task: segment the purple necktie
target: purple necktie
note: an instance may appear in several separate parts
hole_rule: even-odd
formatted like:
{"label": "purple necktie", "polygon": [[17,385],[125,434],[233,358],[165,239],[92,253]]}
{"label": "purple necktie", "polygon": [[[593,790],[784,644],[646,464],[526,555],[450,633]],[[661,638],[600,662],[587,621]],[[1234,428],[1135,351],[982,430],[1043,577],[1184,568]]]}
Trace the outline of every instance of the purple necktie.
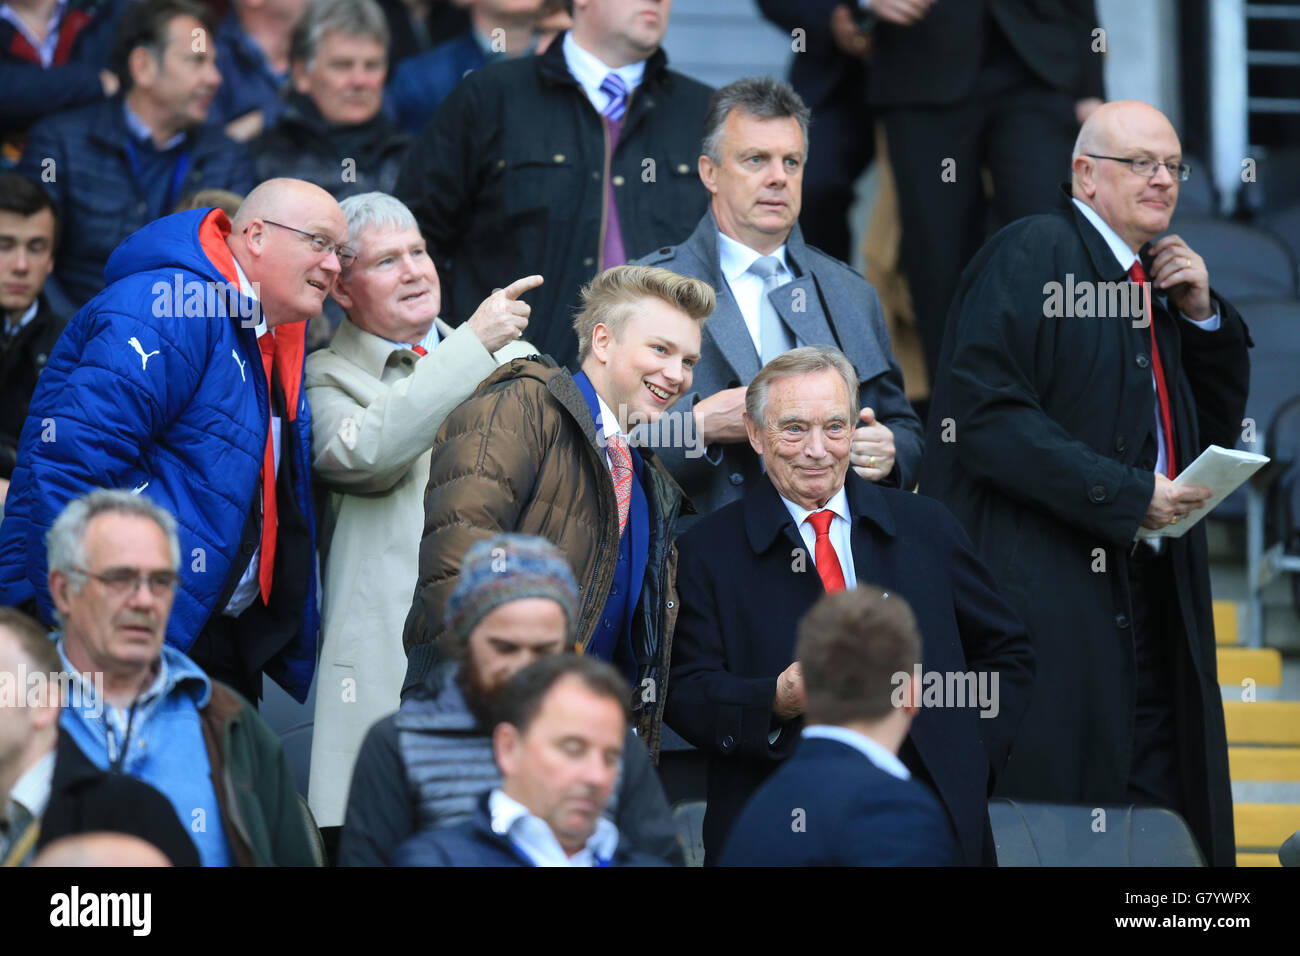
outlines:
{"label": "purple necktie", "polygon": [[[626,108],[628,93],[627,86],[617,73],[609,72],[599,88],[610,97],[610,101],[600,113],[607,126],[609,147],[608,164],[611,168],[621,132],[622,121]],[[615,189],[612,175],[606,185],[607,192],[606,201],[608,210],[601,250],[601,268],[606,269],[626,263],[627,259],[622,238]]]}

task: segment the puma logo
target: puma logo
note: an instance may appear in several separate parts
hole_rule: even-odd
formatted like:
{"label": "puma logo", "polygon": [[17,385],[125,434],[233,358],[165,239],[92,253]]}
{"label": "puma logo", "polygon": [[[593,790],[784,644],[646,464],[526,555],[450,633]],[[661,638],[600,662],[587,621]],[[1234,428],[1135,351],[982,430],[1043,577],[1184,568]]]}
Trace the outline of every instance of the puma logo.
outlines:
{"label": "puma logo", "polygon": [[147,363],[150,358],[161,353],[157,350],[146,353],[137,337],[133,336],[127,342],[140,356],[142,360],[142,370],[147,371]]}
{"label": "puma logo", "polygon": [[241,373],[241,380],[246,382],[246,377],[245,372],[246,362],[241,361],[236,350],[232,348],[231,353],[238,365]]}

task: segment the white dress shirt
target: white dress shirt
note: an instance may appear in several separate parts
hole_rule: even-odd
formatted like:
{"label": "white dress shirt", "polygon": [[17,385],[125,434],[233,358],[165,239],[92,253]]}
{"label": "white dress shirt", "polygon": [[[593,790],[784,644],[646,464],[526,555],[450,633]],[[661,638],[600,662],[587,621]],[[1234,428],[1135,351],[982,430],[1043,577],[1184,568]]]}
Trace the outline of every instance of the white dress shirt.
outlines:
{"label": "white dress shirt", "polygon": [[[1140,257],[1090,206],[1073,197],[1073,202],[1101,235],[1126,273]],[[1165,441],[1158,400],[1155,409],[1155,431],[1158,450],[1157,459],[1154,471],[1158,474],[1168,474]],[[1180,317],[1185,321],[1207,332],[1218,331],[1222,319],[1217,312],[1209,318],[1202,320],[1195,320],[1179,313]],[[1152,363],[1152,387],[1156,389],[1155,369]],[[1152,296],[1156,291],[1153,286]]]}
{"label": "white dress shirt", "polygon": [[[736,301],[757,352],[762,356],[760,311],[764,288],[764,279],[755,273],[748,271],[753,263],[764,255],[718,231],[718,245],[720,269]],[[781,262],[781,269],[778,273],[782,280],[780,286],[794,280],[786,253],[786,247],[783,243],[772,255]]]}
{"label": "white dress shirt", "polygon": [[781,499],[794,520],[815,567],[815,547],[816,533],[811,523],[806,520],[809,515],[821,510],[831,510],[834,516],[828,529],[828,537],[837,555],[847,589],[853,589],[857,583],[854,568],[851,543],[851,523],[846,494],[842,486],[821,509],[808,510],[781,495]]}
{"label": "white dress shirt", "polygon": [[[8,795],[3,820],[12,821],[15,815],[15,805],[20,806],[34,819],[39,819],[44,813],[50,797],[53,773],[55,768],[56,752],[52,749],[25,771],[12,786]],[[11,836],[16,840],[21,834],[16,833]]]}
{"label": "white dress shirt", "polygon": [[[622,433],[618,418],[600,395],[597,393],[597,397],[601,418],[598,428],[606,444],[611,437]],[[606,463],[612,474],[612,468],[608,450],[605,449]]]}
{"label": "white dress shirt", "polygon": [[[440,335],[435,321],[430,327],[429,331],[419,342],[414,344],[421,347],[425,350],[426,354],[434,351],[440,341]],[[392,340],[385,340],[394,346],[395,350],[408,350],[414,347],[412,343],[403,342],[399,342]]]}
{"label": "white dress shirt", "polygon": [[[260,536],[259,542],[229,600],[222,613],[227,616],[236,617],[249,607],[260,592],[259,570],[260,564]],[[281,418],[274,415],[271,420],[271,430],[274,465],[277,477],[281,458]],[[242,294],[256,301],[260,301],[256,288],[248,279],[237,259],[233,260],[236,268]],[[259,339],[270,332],[259,307],[257,313],[260,320],[254,331]],[[261,354],[256,357],[257,371],[261,370]],[[261,507],[260,488],[259,489],[259,508]]]}
{"label": "white dress shirt", "polygon": [[645,61],[638,61],[616,69],[606,64],[596,56],[578,45],[571,32],[565,32],[562,49],[569,72],[578,82],[597,112],[603,111],[613,98],[599,89],[609,72],[617,73],[626,86],[629,96],[641,83],[644,75]]}
{"label": "white dress shirt", "polygon": [[910,772],[894,753],[873,739],[846,727],[835,725],[818,724],[804,727],[801,734],[802,739],[816,738],[833,740],[854,748],[860,752],[877,767],[883,771],[899,779],[906,780],[911,778]]}
{"label": "white dress shirt", "polygon": [[609,865],[619,842],[619,832],[614,823],[604,816],[599,818],[595,831],[584,847],[571,857],[565,852],[548,824],[534,815],[525,807],[497,788],[490,793],[488,805],[492,828],[495,833],[507,836],[516,849],[537,867],[587,867]]}
{"label": "white dress shirt", "polygon": [[15,335],[23,328],[34,320],[39,310],[39,298],[34,300],[21,317],[13,321],[13,325],[8,323],[12,320],[5,319],[4,330],[8,335]]}

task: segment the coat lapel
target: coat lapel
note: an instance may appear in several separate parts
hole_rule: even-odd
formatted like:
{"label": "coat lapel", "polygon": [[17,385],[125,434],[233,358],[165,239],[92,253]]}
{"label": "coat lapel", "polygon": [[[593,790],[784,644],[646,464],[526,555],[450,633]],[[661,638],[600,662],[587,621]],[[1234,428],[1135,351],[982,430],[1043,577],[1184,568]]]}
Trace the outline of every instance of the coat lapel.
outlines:
{"label": "coat lapel", "polygon": [[786,326],[795,336],[797,345],[820,343],[830,344],[838,341],[832,332],[824,312],[815,279],[809,272],[769,293],[769,300]]}

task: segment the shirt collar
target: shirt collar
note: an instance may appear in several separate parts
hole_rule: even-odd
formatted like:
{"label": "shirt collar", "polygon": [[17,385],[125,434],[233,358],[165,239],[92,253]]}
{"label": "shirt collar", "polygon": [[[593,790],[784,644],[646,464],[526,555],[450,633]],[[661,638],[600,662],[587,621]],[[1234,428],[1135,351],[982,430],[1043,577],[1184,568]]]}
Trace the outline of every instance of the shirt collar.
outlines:
{"label": "shirt collar", "polygon": [[604,438],[608,439],[615,435],[621,434],[621,428],[617,416],[597,392],[596,398],[599,404],[601,416],[601,432]]}
{"label": "shirt collar", "polygon": [[46,38],[39,42],[27,24],[8,3],[0,3],[0,18],[9,21],[37,52],[43,68],[50,68],[60,39],[59,27],[68,6],[69,0],[57,0],[48,23]]}
{"label": "shirt collar", "polygon": [[627,87],[629,94],[642,83],[646,61],[640,61],[613,69],[593,54],[579,46],[572,36],[572,31],[567,31],[564,36],[562,50],[569,71],[582,87],[589,99],[598,110],[603,108],[608,98],[607,94],[601,92],[600,87],[606,76],[611,72],[617,73]]}
{"label": "shirt collar", "polygon": [[49,800],[56,757],[55,749],[51,749],[21,775],[10,790],[3,820],[8,821],[13,819],[15,805],[21,806],[34,819],[43,815]]}
{"label": "shirt collar", "polygon": [[34,320],[39,310],[40,300],[38,296],[24,313],[17,323],[12,326],[8,325],[8,318],[3,319],[5,323],[4,330],[11,335],[16,335],[21,329]]}
{"label": "shirt collar", "polygon": [[[734,281],[746,273],[755,261],[764,255],[718,230],[718,245],[720,269],[728,281]],[[770,255],[778,259],[787,272],[791,272],[786,254],[786,244],[783,244]]]}
{"label": "shirt collar", "polygon": [[[232,257],[237,273],[241,294],[246,297],[256,302],[261,302],[256,286],[251,283],[236,257]],[[257,313],[259,321],[254,330],[256,337],[261,338],[269,330],[262,310],[258,308]]]}
{"label": "shirt collar", "polygon": [[822,508],[808,510],[786,498],[782,494],[781,499],[795,522],[797,528],[801,527],[806,520],[808,516],[822,510],[830,510],[839,518],[849,522],[850,516],[846,493],[842,485],[839,490],[832,496]]}
{"label": "shirt collar", "polygon": [[804,739],[827,739],[839,742],[858,750],[880,769],[899,779],[906,780],[911,778],[910,771],[889,749],[867,736],[843,726],[818,724],[804,727],[800,736]]}
{"label": "shirt collar", "polygon": [[[435,320],[431,325],[429,330],[426,334],[419,342],[415,344],[424,349],[426,353],[433,351],[440,341],[440,337]],[[384,339],[397,350],[409,350],[414,347],[411,343]]]}
{"label": "shirt collar", "polygon": [[1094,209],[1075,197],[1071,197],[1074,204],[1097,230],[1105,241],[1126,273],[1139,257],[1128,245],[1102,218]]}
{"label": "shirt collar", "polygon": [[[211,695],[211,680],[204,671],[185,654],[165,643],[161,650],[158,671],[148,687],[137,698],[136,702],[142,705],[173,692],[182,682],[195,681],[200,685],[194,697],[195,706],[199,708],[206,706]],[[107,703],[98,698],[94,681],[89,679],[72,664],[66,655],[64,636],[60,631],[50,635],[56,642],[56,646],[68,678],[77,685],[77,694],[71,699],[80,704],[80,709],[90,714],[102,712],[108,707]],[[72,707],[71,703],[65,703],[65,708]]]}
{"label": "shirt collar", "polygon": [[538,866],[584,866],[607,865],[612,859],[619,840],[618,828],[604,816],[598,819],[596,829],[582,850],[571,857],[567,855],[548,825],[498,787],[489,794],[488,809],[493,832],[507,837]]}
{"label": "shirt collar", "polygon": [[[123,105],[127,127],[134,139],[147,142],[152,146],[152,130],[129,106],[124,97]],[[167,152],[181,143],[185,137],[185,132],[181,131],[174,135],[158,152]]]}

